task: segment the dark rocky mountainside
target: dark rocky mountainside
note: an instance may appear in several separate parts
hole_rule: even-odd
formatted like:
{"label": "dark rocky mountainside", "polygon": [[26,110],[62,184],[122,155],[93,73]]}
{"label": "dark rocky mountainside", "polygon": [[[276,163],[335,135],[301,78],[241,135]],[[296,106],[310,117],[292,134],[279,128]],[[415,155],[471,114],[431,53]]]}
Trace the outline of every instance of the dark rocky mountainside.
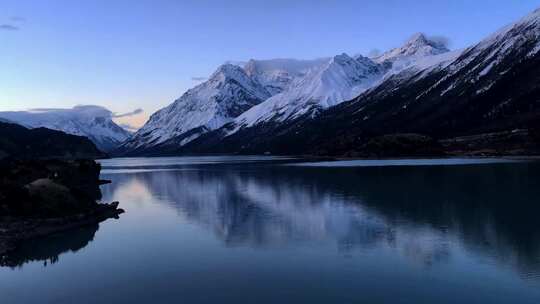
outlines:
{"label": "dark rocky mountainside", "polygon": [[86,158],[93,159],[107,156],[102,152],[88,139],[84,137],[72,135],[57,131],[44,128],[28,129],[22,126],[16,124],[4,122],[0,122],[0,158],[10,157],[20,159],[81,159]]}
{"label": "dark rocky mountainside", "polygon": [[86,137],[89,139],[102,151],[108,152],[114,149],[132,134],[115,123],[113,119],[116,114],[105,108],[100,106],[88,105],[79,105],[72,108],[51,108],[33,109],[25,111],[0,111],[0,120],[18,124],[31,129],[44,128],[60,131],[68,134]]}
{"label": "dark rocky mountainside", "polygon": [[13,265],[14,261],[9,254],[20,242],[87,225],[94,225],[108,218],[117,216],[124,211],[118,208],[118,203],[101,204],[96,201],[102,197],[99,187],[102,182],[99,178],[101,166],[91,159],[104,156],[91,141],[84,137],[75,136],[43,128],[29,130],[16,124],[0,123],[0,266]]}
{"label": "dark rocky mountainside", "polygon": [[[439,148],[432,145],[422,148],[422,140],[413,151],[422,151],[421,155],[429,151],[469,153],[483,151],[487,154],[535,154],[540,152],[540,142],[537,135],[540,128],[540,9],[518,22],[494,34],[478,44],[463,51],[452,63],[440,68],[399,73],[390,77],[379,85],[354,99],[331,108],[314,117],[307,116],[282,124],[269,123],[242,129],[231,135],[227,126],[201,137],[181,149],[158,150],[153,153],[250,153],[297,154],[370,155],[370,140],[386,135],[413,134],[413,138],[428,137],[440,143]],[[394,144],[392,154],[401,155],[400,150]],[[458,136],[461,140],[451,141]]]}

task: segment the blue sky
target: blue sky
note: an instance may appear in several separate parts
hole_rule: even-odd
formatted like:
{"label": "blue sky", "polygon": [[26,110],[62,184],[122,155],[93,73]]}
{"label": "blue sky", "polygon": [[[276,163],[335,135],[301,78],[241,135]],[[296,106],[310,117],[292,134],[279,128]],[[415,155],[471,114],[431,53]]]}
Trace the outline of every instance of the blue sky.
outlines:
{"label": "blue sky", "polygon": [[171,102],[197,83],[191,78],[208,76],[220,64],[229,60],[246,60],[252,58],[312,58],[329,56],[345,52],[351,54],[366,54],[373,49],[385,50],[399,45],[415,32],[445,36],[450,40],[452,48],[462,48],[471,45],[497,29],[520,18],[540,6],[540,1],[460,0],[445,1],[421,0],[333,1],[311,0],[239,1],[177,0],[97,0],[87,1],[57,0],[2,0],[0,6],[0,110],[18,110],[31,108],[70,107],[79,104],[92,104],[105,106],[115,112],[127,112],[140,107],[146,111],[132,122],[139,125],[148,115]]}

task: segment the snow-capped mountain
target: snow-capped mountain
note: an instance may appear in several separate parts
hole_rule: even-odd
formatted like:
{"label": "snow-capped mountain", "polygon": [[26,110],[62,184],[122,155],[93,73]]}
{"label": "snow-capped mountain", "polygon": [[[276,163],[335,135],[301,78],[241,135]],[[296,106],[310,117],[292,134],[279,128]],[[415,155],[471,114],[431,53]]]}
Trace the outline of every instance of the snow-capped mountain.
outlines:
{"label": "snow-capped mountain", "polygon": [[381,64],[388,63],[399,66],[408,65],[412,62],[417,60],[417,59],[429,56],[438,55],[449,51],[445,44],[434,39],[429,39],[424,33],[416,33],[402,46],[398,48],[395,48],[373,58],[373,61]]}
{"label": "snow-capped mountain", "polygon": [[273,96],[262,103],[250,109],[235,119],[236,131],[240,128],[251,127],[257,124],[271,121],[280,122],[311,114],[344,101],[351,99],[370,87],[383,75],[383,70],[376,63],[365,57],[355,59],[345,54],[341,54],[327,60],[321,64],[312,67],[301,77],[294,79],[286,90]]}
{"label": "snow-capped mountain", "polygon": [[264,86],[271,95],[275,95],[287,90],[294,81],[305,76],[311,69],[325,64],[328,60],[328,58],[320,58],[322,59],[308,60],[286,59],[256,60],[249,60],[243,67],[249,77]]}
{"label": "snow-capped mountain", "polygon": [[216,129],[229,122],[253,106],[267,99],[271,95],[265,87],[248,76],[241,67],[231,64],[224,64],[205,82],[188,91],[170,105],[153,114],[145,125],[119,148],[124,151],[140,149],[145,149],[156,146],[172,140],[177,145],[182,145],[210,130]]}
{"label": "snow-capped mountain", "polygon": [[280,123],[306,115],[312,115],[322,110],[351,99],[374,87],[392,75],[398,74],[405,70],[412,72],[429,69],[450,62],[456,58],[459,52],[450,52],[443,44],[429,39],[423,34],[419,33],[415,35],[401,47],[389,51],[373,59],[358,55],[353,58],[345,54],[339,55],[322,62],[322,64],[313,67],[306,72],[304,76],[290,82],[286,90],[273,96],[264,102],[250,109],[234,120],[235,127],[229,127],[228,135],[232,134],[243,128],[249,128],[261,123],[276,122]]}
{"label": "snow-capped mountain", "polygon": [[[251,153],[308,154],[361,155],[370,149],[370,140],[384,135],[417,133],[448,143],[459,149],[500,153],[525,153],[540,148],[540,28],[540,9],[530,15],[490,36],[479,43],[464,50],[423,57],[398,73],[385,75],[381,82],[352,100],[340,104],[322,112],[313,119],[296,119],[286,124],[264,125],[241,129],[233,134],[226,128],[214,132],[202,140],[193,143],[181,151]],[[462,144],[463,136],[472,137],[473,142]]]}
{"label": "snow-capped mountain", "polygon": [[227,63],[219,67],[207,81],[189,90],[173,103],[152,115],[145,125],[120,147],[119,153],[146,151],[162,145],[182,146],[209,131],[214,130],[232,121],[245,111],[275,95],[287,90],[295,82],[302,78],[311,70],[325,63],[327,59],[304,60],[288,59],[273,59],[269,60],[251,60],[246,63]]}
{"label": "snow-capped mountain", "polygon": [[243,63],[228,63],[223,65],[205,82],[188,91],[172,104],[154,114],[145,125],[120,147],[118,154],[142,154],[165,147],[179,147],[185,145],[210,131],[215,130],[227,125],[227,134],[231,135],[239,130],[266,123],[281,123],[301,117],[310,117],[323,110],[355,97],[378,84],[391,75],[406,69],[425,69],[449,60],[450,56],[443,54],[449,50],[436,42],[429,40],[424,34],[417,34],[400,48],[389,51],[374,60],[360,55],[353,57],[343,54],[332,57],[309,60],[283,59],[253,60]]}
{"label": "snow-capped mountain", "polygon": [[[510,153],[540,149],[540,72],[540,8],[516,23],[506,27],[473,46],[463,50],[445,52],[432,46],[399,48],[420,50],[417,56],[414,52],[390,51],[381,63],[384,72],[382,78],[354,99],[340,103],[314,116],[304,116],[284,121],[272,120],[243,126],[229,124],[179,149],[168,151],[175,153],[243,153],[363,155],[370,149],[369,140],[385,135],[415,133],[436,140],[442,140],[460,151],[471,149],[501,153]],[[264,107],[265,102],[241,115],[240,120],[255,109]],[[462,136],[472,136],[473,142],[463,143]],[[262,117],[274,109],[270,107],[260,112]],[[407,65],[394,65],[398,62],[407,62]],[[414,136],[405,140],[416,140]],[[425,38],[413,40],[422,42]],[[416,46],[420,43],[406,43]],[[408,57],[416,60],[402,60]]]}
{"label": "snow-capped mountain", "polygon": [[105,108],[97,106],[77,106],[71,109],[36,109],[28,111],[22,111],[0,112],[0,117],[6,120],[14,122],[29,128],[34,128],[43,127],[54,130],[62,131],[69,134],[88,137],[97,147],[103,151],[110,151],[115,148],[122,142],[128,138],[131,134],[112,121],[113,113]]}

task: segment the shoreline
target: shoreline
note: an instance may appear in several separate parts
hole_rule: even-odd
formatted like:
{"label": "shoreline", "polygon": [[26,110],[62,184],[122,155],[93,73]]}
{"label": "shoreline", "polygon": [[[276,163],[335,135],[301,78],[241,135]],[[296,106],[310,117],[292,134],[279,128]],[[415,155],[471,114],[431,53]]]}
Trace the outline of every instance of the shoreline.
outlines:
{"label": "shoreline", "polygon": [[0,162],[0,266],[9,265],[9,252],[17,249],[18,244],[27,240],[39,238],[91,224],[96,224],[110,218],[116,218],[125,211],[120,209],[118,201],[109,204],[97,203],[101,198],[100,186],[111,182],[100,178],[101,166],[93,160],[88,159],[76,160],[31,160],[5,159]]}

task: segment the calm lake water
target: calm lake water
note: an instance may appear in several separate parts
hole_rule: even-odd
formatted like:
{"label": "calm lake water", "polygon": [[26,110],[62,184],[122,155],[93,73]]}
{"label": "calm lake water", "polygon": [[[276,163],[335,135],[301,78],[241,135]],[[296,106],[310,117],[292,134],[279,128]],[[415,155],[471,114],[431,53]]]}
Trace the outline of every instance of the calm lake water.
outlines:
{"label": "calm lake water", "polygon": [[432,160],[362,161],[309,164],[297,159],[261,157],[186,157],[182,158],[116,159],[103,161],[102,178],[112,180],[113,184],[102,186],[103,202],[118,201],[126,211],[119,219],[24,244],[14,255],[20,262],[16,268],[0,268],[0,303],[344,303],[540,303],[540,163],[530,162],[479,160]]}

